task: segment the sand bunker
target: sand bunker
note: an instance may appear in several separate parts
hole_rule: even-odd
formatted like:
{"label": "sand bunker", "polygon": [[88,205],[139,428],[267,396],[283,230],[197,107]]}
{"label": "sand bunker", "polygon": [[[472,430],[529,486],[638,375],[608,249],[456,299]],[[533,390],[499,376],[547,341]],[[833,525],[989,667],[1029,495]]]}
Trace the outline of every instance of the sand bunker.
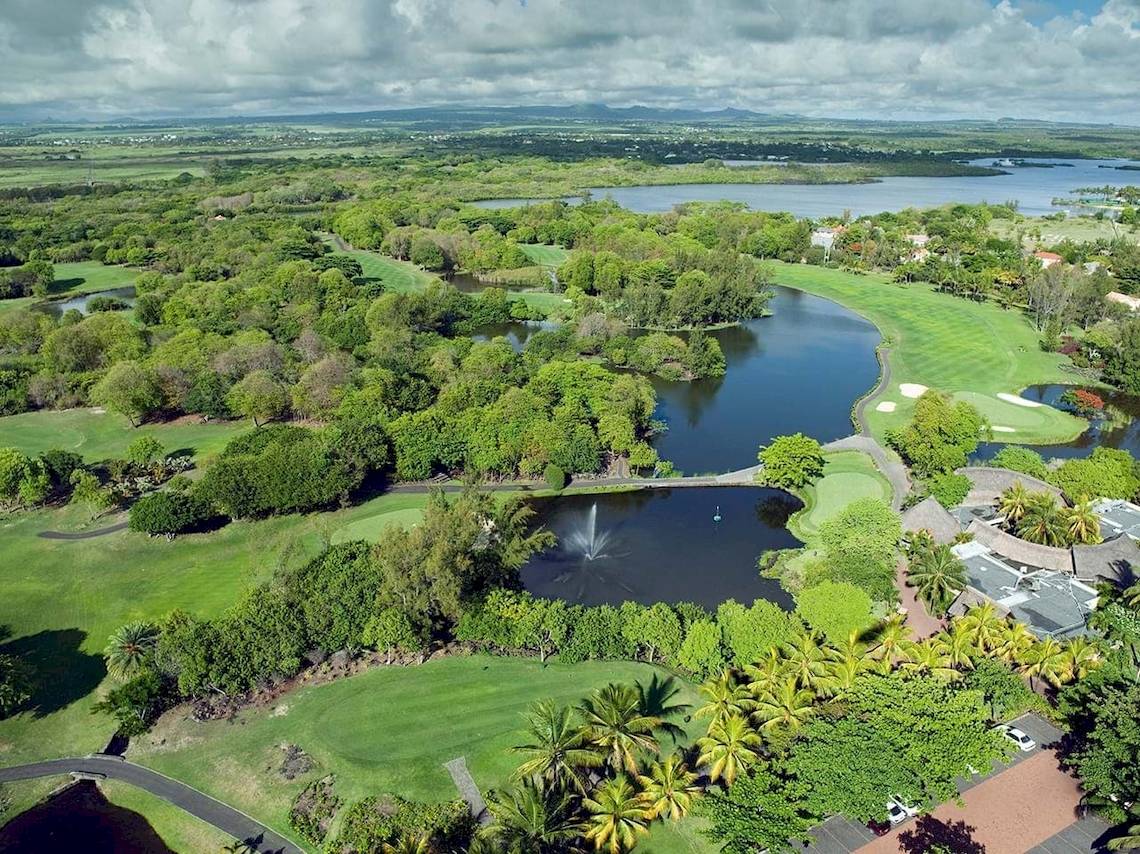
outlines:
{"label": "sand bunker", "polygon": [[1006,402],[1017,405],[1032,408],[1042,407],[1042,403],[1025,399],[1019,396],[1007,393],[996,393],[998,398]]}
{"label": "sand bunker", "polygon": [[1016,432],[1015,428],[1010,427],[1008,426],[994,425],[990,428],[995,432],[1002,433],[1011,433]]}
{"label": "sand bunker", "polygon": [[892,401],[881,401],[876,407],[876,411],[887,413],[894,412],[896,409],[897,404]]}
{"label": "sand bunker", "polygon": [[911,398],[918,398],[928,390],[928,386],[914,383],[903,383],[899,385],[900,392],[904,397]]}

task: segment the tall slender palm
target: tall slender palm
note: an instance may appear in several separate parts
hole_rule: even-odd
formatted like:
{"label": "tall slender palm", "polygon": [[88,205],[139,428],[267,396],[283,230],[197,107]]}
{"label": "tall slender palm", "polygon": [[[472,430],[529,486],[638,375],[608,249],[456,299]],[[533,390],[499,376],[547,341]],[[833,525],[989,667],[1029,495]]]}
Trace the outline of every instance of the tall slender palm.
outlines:
{"label": "tall slender palm", "polygon": [[1055,687],[1060,687],[1063,683],[1063,677],[1066,669],[1065,654],[1063,647],[1053,638],[1047,637],[1034,645],[1023,658],[1022,671],[1029,676],[1032,685],[1038,679],[1042,679]]}
{"label": "tall slender palm", "polygon": [[818,635],[810,631],[801,631],[783,646],[787,673],[791,675],[802,688],[811,689],[827,676],[827,651],[822,645]]}
{"label": "tall slender palm", "polygon": [[762,744],[761,738],[744,717],[732,716],[709,727],[708,735],[697,739],[697,745],[701,752],[697,761],[699,766],[708,766],[708,775],[712,781],[723,779],[728,786],[732,785],[741,770],[755,762],[758,757],[758,750]]}
{"label": "tall slender palm", "polygon": [[998,612],[995,604],[988,601],[971,609],[956,622],[962,625],[969,634],[974,645],[983,652],[990,652],[996,650],[1002,643],[1008,623]]}
{"label": "tall slender palm", "polygon": [[661,762],[652,764],[648,774],[639,777],[638,782],[642,789],[644,799],[649,808],[652,818],[666,817],[674,821],[680,820],[687,814],[694,800],[700,795],[701,789],[696,783],[698,775],[690,771],[679,754],[674,753],[666,757]]}
{"label": "tall slender palm", "polygon": [[1036,638],[1024,623],[1016,622],[1007,626],[995,651],[998,657],[1008,664],[1022,663],[1025,657],[1032,648],[1036,642]]}
{"label": "tall slender palm", "polygon": [[908,658],[900,664],[900,668],[906,672],[918,674],[928,674],[949,681],[959,678],[961,674],[950,662],[949,658],[935,642],[934,637],[922,642],[912,642],[908,647]]}
{"label": "tall slender palm", "polygon": [[639,700],[639,707],[643,715],[657,718],[660,722],[657,729],[660,734],[666,734],[672,737],[675,743],[686,736],[684,729],[670,720],[684,714],[690,708],[689,704],[675,701],[681,691],[681,687],[672,675],[663,679],[655,673],[648,683],[635,682]]}
{"label": "tall slender palm", "polygon": [[107,668],[110,673],[120,679],[129,679],[148,667],[153,663],[160,634],[158,626],[149,622],[139,621],[123,625],[111,635],[104,652]]}
{"label": "tall slender palm", "polygon": [[1066,530],[1068,542],[1076,544],[1094,544],[1102,541],[1099,517],[1093,508],[1093,501],[1086,496],[1082,496],[1072,507],[1063,509],[1061,514]]}
{"label": "tall slender palm", "polygon": [[535,704],[527,715],[525,733],[529,740],[510,749],[527,757],[515,772],[516,780],[531,777],[541,779],[554,786],[568,785],[580,791],[584,790],[586,782],[581,770],[601,765],[602,760],[598,752],[589,745],[569,708],[556,705],[553,700],[544,700]]}
{"label": "tall slender palm", "polygon": [[429,854],[431,847],[431,840],[429,835],[407,833],[402,835],[393,843],[383,843],[381,848],[382,854]]}
{"label": "tall slender palm", "polygon": [[878,626],[873,636],[872,656],[883,664],[883,669],[888,671],[896,664],[905,659],[908,653],[908,642],[911,638],[912,631],[905,621],[905,615],[895,614]]}
{"label": "tall slender palm", "polygon": [[1108,841],[1106,846],[1108,850],[1115,851],[1131,851],[1140,850],[1140,822],[1127,827],[1123,835],[1112,839]]}
{"label": "tall slender palm", "polygon": [[754,703],[747,686],[738,683],[730,670],[726,669],[718,676],[705,681],[697,691],[705,702],[695,710],[694,716],[700,718],[709,718],[711,722],[717,722],[729,716],[744,716],[753,708]]}
{"label": "tall slender palm", "polygon": [[1077,637],[1067,642],[1064,647],[1063,652],[1062,680],[1067,683],[1081,679],[1101,665],[1102,659],[1101,651],[1097,643],[1082,637]]}
{"label": "tall slender palm", "polygon": [[496,850],[511,854],[528,854],[533,851],[550,852],[566,850],[581,834],[582,827],[575,817],[573,800],[565,788],[542,786],[529,777],[516,786],[501,792],[495,792],[488,800],[487,807],[493,821],[479,833],[481,837],[496,844]]}
{"label": "tall slender palm", "polygon": [[954,621],[948,630],[940,633],[933,639],[935,647],[945,656],[949,665],[959,670],[969,670],[973,668],[975,658],[978,654],[978,649],[975,645],[973,632],[960,621]]}
{"label": "tall slender palm", "polygon": [[1018,536],[1030,542],[1055,547],[1063,545],[1067,535],[1065,521],[1052,501],[1052,496],[1046,495],[1045,498],[1034,498],[1026,510],[1016,529]]}
{"label": "tall slender palm", "polygon": [[665,724],[660,717],[643,714],[639,692],[630,686],[611,683],[593,692],[581,702],[579,709],[583,722],[583,733],[587,742],[604,755],[615,772],[624,770],[633,776],[639,772],[638,756],[640,752],[659,753],[659,744],[655,734]]}
{"label": "tall slender palm", "polygon": [[946,544],[939,544],[909,565],[907,573],[907,583],[915,588],[917,596],[933,614],[940,615],[944,613],[954,599],[966,586],[966,574],[964,566]]}
{"label": "tall slender palm", "polygon": [[813,704],[815,696],[812,691],[801,688],[795,678],[788,678],[774,691],[768,692],[759,699],[752,717],[758,723],[760,732],[776,735],[796,733],[815,712]]}
{"label": "tall slender palm", "polygon": [[623,854],[633,849],[637,843],[639,837],[647,832],[650,819],[650,811],[642,797],[623,773],[614,778],[608,779],[594,790],[591,796],[583,799],[583,804],[589,814],[586,823],[586,838],[594,843],[596,850],[606,849],[611,854]]}
{"label": "tall slender palm", "polygon": [[1007,528],[1016,529],[1024,516],[1031,502],[1030,493],[1020,481],[1016,481],[1013,485],[1004,491],[998,498],[998,512],[1004,517]]}
{"label": "tall slender palm", "polygon": [[1140,609],[1140,581],[1125,589],[1121,598],[1124,603],[1131,608]]}

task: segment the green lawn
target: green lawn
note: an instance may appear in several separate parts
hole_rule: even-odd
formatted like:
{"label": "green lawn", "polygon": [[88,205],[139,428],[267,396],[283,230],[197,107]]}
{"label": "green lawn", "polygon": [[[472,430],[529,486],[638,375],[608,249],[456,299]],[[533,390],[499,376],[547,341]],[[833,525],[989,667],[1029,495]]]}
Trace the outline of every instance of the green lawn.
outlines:
{"label": "green lawn", "polygon": [[[151,734],[132,742],[128,757],[200,788],[283,831],[288,831],[287,814],[293,798],[309,780],[335,772],[339,795],[347,801],[386,791],[428,800],[452,799],[458,794],[442,763],[463,755],[476,782],[484,792],[506,781],[518,760],[508,749],[517,742],[523,712],[536,700],[548,697],[569,704],[609,681],[648,680],[657,669],[630,662],[587,662],[575,665],[551,663],[544,667],[532,659],[475,656],[443,659],[412,668],[379,668],[325,685],[303,688],[283,697],[274,708],[243,712],[236,720],[196,723],[176,712],[166,716]],[[286,782],[278,772],[284,742],[298,745],[314,759],[317,766],[303,778]],[[684,701],[696,702],[694,689],[684,683]]]}
{"label": "green lawn", "polygon": [[104,780],[98,784],[105,797],[114,805],[142,814],[169,848],[181,854],[195,854],[199,852],[221,852],[224,846],[234,841],[231,837],[187,812],[152,794],[123,782],[114,780]]}
{"label": "green lawn", "polygon": [[845,451],[827,455],[823,478],[798,493],[806,506],[789,520],[788,527],[794,535],[806,543],[813,542],[822,523],[837,513],[854,500],[867,497],[876,498],[889,502],[892,497],[890,484],[875,466],[871,457],[859,451]]}
{"label": "green lawn", "polygon": [[520,249],[536,264],[547,267],[556,267],[562,264],[570,254],[568,250],[556,245],[536,244],[520,244]]}
{"label": "green lawn", "polygon": [[1067,239],[1077,243],[1101,240],[1109,241],[1120,238],[1132,243],[1140,243],[1140,227],[1121,225],[1107,219],[1101,220],[1085,216],[1056,220],[1046,219],[1042,217],[1027,217],[1014,220],[994,218],[987,227],[994,234],[1004,239],[1015,239],[1020,234],[1025,236],[1027,244],[1053,245]]}
{"label": "green lawn", "polygon": [[[384,531],[391,526],[395,525],[407,528],[413,527],[423,518],[422,503],[422,495],[404,493],[390,496],[391,501],[385,503],[386,509],[382,512],[359,519],[344,526],[333,533],[331,541],[335,544],[357,540],[375,542]],[[408,506],[399,507],[400,503]]]}
{"label": "green lawn", "polygon": [[80,453],[89,463],[124,455],[128,446],[141,435],[152,435],[161,442],[168,453],[180,450],[191,450],[198,458],[217,452],[234,436],[252,428],[247,421],[214,422],[210,423],[187,419],[167,424],[146,424],[136,428],[131,427],[126,417],[96,409],[73,409],[58,411],[43,410],[0,418],[0,447],[15,447],[30,455],[56,448]]}
{"label": "green lawn", "polygon": [[[1037,333],[1019,313],[988,303],[979,303],[937,292],[927,284],[902,285],[876,274],[859,275],[834,269],[769,262],[774,282],[835,300],[868,318],[879,328],[890,351],[891,383],[867,406],[868,421],[873,433],[881,438],[886,430],[906,424],[913,410],[914,398],[903,395],[900,384],[911,383],[958,394],[981,406],[992,424],[1014,428],[1014,432],[996,432],[996,440],[1032,444],[1060,443],[1076,437],[1088,425],[1084,421],[1049,407],[1027,408],[997,399],[997,393],[1015,394],[1032,383],[1073,382],[1073,375],[1061,369],[1067,358],[1040,350]],[[894,412],[878,411],[880,403],[895,404]]]}
{"label": "green lawn", "polygon": [[[139,272],[135,269],[119,266],[106,266],[97,262],[55,263],[54,268],[56,278],[48,294],[52,299],[74,295],[101,291],[132,285]],[[42,300],[36,297],[25,297],[14,299],[0,300],[0,312],[28,307]]]}
{"label": "green lawn", "polygon": [[[171,542],[125,531],[86,540],[67,541],[43,539],[35,535],[44,530],[77,530],[88,521],[86,513],[76,507],[16,514],[0,521],[0,626],[6,626],[14,638],[2,646],[29,658],[39,675],[36,708],[0,721],[0,766],[43,758],[86,753],[104,747],[113,729],[109,719],[89,713],[105,675],[101,652],[111,631],[129,620],[161,618],[177,607],[205,616],[217,615],[233,604],[249,585],[268,576],[281,564],[294,565],[318,553],[340,527],[393,510],[404,510],[427,502],[424,494],[385,495],[358,506],[329,513],[232,523],[213,533],[182,536]],[[92,524],[101,527],[117,519],[111,517]]]}

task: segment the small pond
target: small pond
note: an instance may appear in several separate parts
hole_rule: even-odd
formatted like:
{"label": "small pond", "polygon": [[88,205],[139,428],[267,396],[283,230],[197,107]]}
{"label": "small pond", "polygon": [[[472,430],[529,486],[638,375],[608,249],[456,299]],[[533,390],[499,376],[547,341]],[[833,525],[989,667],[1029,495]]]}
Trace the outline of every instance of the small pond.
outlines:
{"label": "small pond", "polygon": [[85,315],[88,314],[88,304],[93,298],[100,297],[115,298],[133,306],[135,302],[136,292],[134,286],[128,286],[102,291],[77,295],[58,300],[50,300],[36,304],[35,308],[57,319],[61,317],[68,311],[74,309]]}
{"label": "small pond", "polygon": [[479,342],[487,341],[499,337],[505,337],[517,353],[521,352],[530,338],[539,332],[556,329],[559,324],[549,321],[513,321],[504,323],[491,324],[479,327],[471,336],[472,340]]}
{"label": "small pond", "polygon": [[802,506],[798,500],[780,490],[750,487],[705,487],[701,488],[667,488],[595,495],[572,495],[534,501],[539,521],[558,536],[558,546],[531,559],[521,570],[523,584],[535,595],[588,605],[634,601],[644,603],[690,601],[712,609],[730,597],[747,604],[760,597],[790,609],[792,601],[775,580],[759,577],[757,559],[765,550],[797,547],[802,544],[784,527],[788,516]]}
{"label": "small pond", "polygon": [[[1040,453],[1045,459],[1056,458],[1063,459],[1088,456],[1094,448],[1102,446],[1127,450],[1135,457],[1140,458],[1140,398],[1123,392],[1100,389],[1092,389],[1104,399],[1107,407],[1114,407],[1131,418],[1125,422],[1099,419],[1093,421],[1089,429],[1075,440],[1063,444],[1027,446]],[[1021,397],[1061,408],[1060,398],[1069,388],[1080,387],[1060,384],[1033,385],[1021,392]],[[979,460],[988,460],[1006,445],[997,442],[981,444],[974,457]]]}
{"label": "small pond", "polygon": [[[888,177],[868,184],[706,184],[591,188],[593,198],[610,197],[620,205],[638,213],[662,212],[684,202],[728,200],[744,202],[754,210],[790,212],[798,217],[838,216],[847,209],[855,216],[954,203],[966,203],[1018,201],[1021,214],[1043,215],[1067,208],[1051,204],[1054,198],[1073,198],[1069,192],[1078,187],[1136,184],[1136,173],[1117,168],[1135,162],[1122,160],[1061,160],[1038,158],[1021,161],[1033,165],[1000,167],[1008,174],[989,176],[931,177]],[[519,199],[477,201],[478,207],[497,208],[526,204],[535,200]],[[994,157],[970,161],[975,165],[990,167],[996,162]],[[571,197],[567,202],[579,202],[581,197]]]}

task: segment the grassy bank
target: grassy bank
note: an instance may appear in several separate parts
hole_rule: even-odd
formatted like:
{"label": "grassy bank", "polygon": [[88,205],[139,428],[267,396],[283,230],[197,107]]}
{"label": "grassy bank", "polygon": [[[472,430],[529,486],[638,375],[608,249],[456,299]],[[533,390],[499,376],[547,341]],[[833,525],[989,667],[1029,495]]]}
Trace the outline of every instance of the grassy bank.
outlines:
{"label": "grassy bank", "polygon": [[[81,294],[97,292],[132,285],[138,274],[138,270],[120,266],[106,266],[96,261],[54,264],[55,280],[48,293],[48,299],[57,299]],[[38,297],[23,297],[21,298],[0,300],[0,313],[12,310],[29,307],[44,300]]]}
{"label": "grassy bank", "polygon": [[[177,607],[204,616],[217,615],[234,603],[248,586],[268,576],[280,565],[294,565],[318,553],[336,532],[361,520],[422,506],[428,498],[423,494],[385,495],[359,506],[334,512],[233,523],[214,533],[183,536],[169,542],[126,531],[84,540],[47,540],[36,535],[43,530],[77,530],[87,522],[87,514],[78,507],[21,513],[0,521],[0,581],[5,593],[0,599],[0,626],[7,626],[12,636],[1,648],[27,655],[38,675],[38,686],[29,709],[0,722],[0,765],[12,765],[44,758],[87,753],[104,747],[113,729],[109,719],[91,714],[90,707],[106,684],[102,651],[111,632],[128,620],[160,619]],[[114,518],[94,523],[101,528]]]}
{"label": "grassy bank", "polygon": [[[632,662],[587,662],[575,665],[551,663],[543,667],[537,660],[475,656],[445,659],[410,668],[379,668],[325,685],[302,688],[281,698],[274,708],[247,710],[234,720],[197,723],[176,712],[166,716],[152,733],[132,743],[128,757],[204,790],[287,833],[291,801],[307,782],[329,773],[336,774],[338,795],[348,801],[387,791],[430,801],[457,798],[457,791],[442,763],[461,756],[482,791],[504,784],[519,761],[509,748],[518,742],[523,713],[536,699],[549,698],[572,704],[593,689],[611,681],[648,681],[657,669]],[[312,757],[315,767],[307,774],[289,782],[280,774],[282,744],[296,744]],[[683,702],[696,702],[694,688],[683,683]]]}
{"label": "grassy bank", "polygon": [[845,451],[826,455],[824,474],[820,480],[796,493],[804,503],[804,507],[790,518],[787,527],[798,538],[806,543],[813,543],[821,525],[853,501],[867,497],[879,499],[889,503],[892,497],[891,485],[875,466],[871,456],[857,451]]}
{"label": "grassy bank", "polygon": [[[1038,334],[1019,312],[940,293],[927,284],[897,284],[878,274],[860,275],[835,269],[769,262],[774,282],[834,300],[865,316],[879,328],[889,349],[890,383],[867,405],[867,417],[872,433],[881,439],[886,430],[904,425],[913,412],[914,398],[903,394],[902,384],[916,384],[952,393],[979,406],[994,425],[1010,429],[994,433],[997,441],[1033,444],[1057,443],[1073,439],[1088,426],[1084,421],[1047,406],[1029,408],[999,399],[998,393],[1016,394],[1030,384],[1073,381],[1075,376],[1062,370],[1067,358],[1040,350]],[[878,409],[883,404],[894,405],[893,412]]]}

